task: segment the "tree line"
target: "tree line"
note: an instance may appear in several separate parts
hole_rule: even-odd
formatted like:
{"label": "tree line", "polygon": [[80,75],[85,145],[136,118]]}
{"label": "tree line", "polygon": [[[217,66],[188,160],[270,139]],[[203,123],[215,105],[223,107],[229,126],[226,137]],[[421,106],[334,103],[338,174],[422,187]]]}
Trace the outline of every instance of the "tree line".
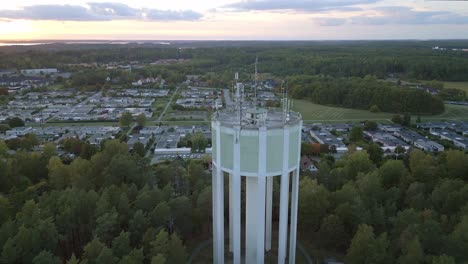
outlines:
{"label": "tree line", "polygon": [[454,150],[446,151],[435,157],[418,150],[413,150],[400,161],[389,158],[377,161],[372,160],[367,152],[351,151],[341,160],[335,162],[331,159],[323,159],[318,166],[319,170],[317,174],[301,178],[299,195],[299,232],[301,240],[310,241],[313,245],[310,249],[319,259],[333,256],[352,264],[363,263],[383,264],[388,263],[431,263],[436,264],[463,263],[467,261],[468,236],[466,231],[468,227],[468,154]]}
{"label": "tree line", "polygon": [[371,76],[367,76],[363,78],[357,77],[345,77],[337,78],[326,76],[314,76],[305,75],[301,76],[295,76],[288,78],[288,85],[290,88],[292,97],[298,99],[307,99],[315,103],[328,105],[332,105],[351,108],[398,113],[408,112],[418,114],[439,114],[443,112],[445,108],[442,100],[424,91],[410,88],[398,87],[393,84],[381,81]]}
{"label": "tree line", "polygon": [[[82,48],[75,46],[66,46],[56,50],[51,49],[35,50],[40,47],[29,47],[30,50],[2,54],[1,68],[22,68],[61,67],[69,63],[105,63],[115,61],[134,61],[149,62],[160,59],[190,59],[198,63],[187,67],[192,73],[203,72],[213,72],[220,74],[231,72],[253,73],[255,57],[260,58],[259,71],[271,73],[276,76],[284,77],[292,75],[316,75],[320,74],[338,77],[364,77],[370,74],[382,79],[390,76],[423,80],[464,81],[468,81],[468,54],[464,52],[447,52],[433,51],[430,47],[443,43],[432,42],[394,41],[370,42],[297,42],[274,44],[266,42],[262,43],[246,43],[242,45],[227,45],[223,47],[214,45],[195,48],[163,47],[147,47],[131,45],[109,45],[98,48],[82,45]],[[466,45],[466,41],[458,43],[447,43],[447,45]],[[185,67],[174,67],[181,70]]]}
{"label": "tree line", "polygon": [[126,143],[113,140],[105,143],[101,150],[92,155],[83,155],[73,160],[57,157],[57,149],[49,143],[42,153],[19,150],[13,154],[8,154],[8,146],[0,140],[0,244],[0,263],[185,263],[188,256],[186,243],[194,238],[206,239],[210,229],[209,218],[211,214],[211,189],[205,163],[195,161],[177,161],[150,167],[148,160],[135,153],[129,153]]}

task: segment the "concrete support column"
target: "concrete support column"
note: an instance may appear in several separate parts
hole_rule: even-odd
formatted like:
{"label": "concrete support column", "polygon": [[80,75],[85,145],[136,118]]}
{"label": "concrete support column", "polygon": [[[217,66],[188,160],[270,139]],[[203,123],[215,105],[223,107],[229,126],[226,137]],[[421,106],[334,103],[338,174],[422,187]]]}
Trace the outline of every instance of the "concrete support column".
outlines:
{"label": "concrete support column", "polygon": [[[290,241],[289,258],[289,264],[295,264],[296,254],[297,229],[298,202],[299,185],[300,173],[300,161],[301,155],[299,150],[297,156],[297,162],[292,181],[292,190],[291,197],[292,201],[291,206]],[[299,147],[301,144],[301,135],[302,121],[300,121],[299,128],[299,135],[297,143]]]}
{"label": "concrete support column", "polygon": [[212,199],[213,209],[213,258],[215,263],[224,264],[224,176],[221,170],[221,145],[220,147],[221,142],[219,126],[219,122],[217,122],[216,139],[216,157],[212,158],[217,162],[212,167],[212,191],[213,195]]}
{"label": "concrete support column", "polygon": [[264,264],[265,246],[265,235],[266,213],[266,179],[267,147],[267,131],[265,126],[259,127],[259,156],[258,173],[257,177],[258,179],[258,183],[257,190],[259,198],[257,202],[258,203],[257,222],[258,229],[257,240],[257,246],[256,250],[257,256],[257,264]]}
{"label": "concrete support column", "polygon": [[284,264],[286,260],[287,231],[288,223],[288,209],[289,187],[289,175],[288,171],[289,165],[289,155],[288,157],[289,149],[289,127],[285,125],[283,132],[283,159],[282,172],[280,184],[280,202],[279,227],[278,260],[278,264]]}
{"label": "concrete support column", "polygon": [[[241,264],[241,186],[240,163],[240,142],[234,138],[234,142],[233,157],[234,161],[233,165],[232,184],[232,210],[232,238],[233,264]],[[239,136],[240,130],[239,126],[236,129],[237,136]]]}
{"label": "concrete support column", "polygon": [[246,243],[246,249],[245,264],[255,264],[257,260],[257,243],[258,231],[260,228],[257,224],[257,219],[260,208],[258,208],[258,201],[259,197],[258,192],[258,177],[246,177],[246,237],[245,235]]}
{"label": "concrete support column", "polygon": [[232,254],[233,250],[233,175],[231,172],[229,175],[229,250]]}
{"label": "concrete support column", "polygon": [[272,230],[272,213],[273,191],[273,177],[267,177],[266,182],[266,214],[265,233],[265,248],[266,252],[271,250]]}
{"label": "concrete support column", "polygon": [[213,166],[212,177],[213,199],[213,253],[214,259],[216,263],[224,263],[224,196],[224,180],[222,171],[216,166]]}
{"label": "concrete support column", "polygon": [[290,229],[289,260],[289,264],[295,264],[296,249],[297,229],[297,221],[298,203],[299,181],[299,168],[298,168],[293,172],[292,181],[291,204],[291,210]]}

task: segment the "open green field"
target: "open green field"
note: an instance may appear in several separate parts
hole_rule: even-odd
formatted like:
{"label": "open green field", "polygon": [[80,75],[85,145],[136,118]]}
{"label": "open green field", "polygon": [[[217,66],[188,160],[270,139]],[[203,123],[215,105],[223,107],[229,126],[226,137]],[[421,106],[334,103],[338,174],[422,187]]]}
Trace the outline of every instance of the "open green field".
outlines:
{"label": "open green field", "polygon": [[[369,111],[337,107],[327,106],[316,104],[306,100],[294,100],[293,105],[293,110],[301,113],[304,121],[307,123],[316,122],[320,122],[322,123],[327,122],[331,123],[338,122],[350,123],[368,120],[372,120],[382,122],[391,122],[390,120],[394,114],[390,113],[373,113]],[[421,117],[422,121],[451,120],[468,120],[468,106],[452,105],[446,105],[446,110],[443,114],[432,116],[425,116]],[[416,116],[412,118],[416,121]]]}
{"label": "open green field", "polygon": [[448,120],[468,120],[468,106],[456,105],[452,105],[446,104],[445,106],[446,110],[445,112],[439,115],[431,116],[424,116],[420,119],[424,122],[425,120],[430,121],[441,120],[439,121]]}
{"label": "open green field", "polygon": [[468,82],[444,82],[444,88],[453,88],[462,90],[468,93]]}
{"label": "open green field", "polygon": [[316,104],[306,100],[293,100],[293,110],[301,113],[304,121],[307,122],[357,122],[365,120],[385,121],[389,122],[393,115],[394,114],[388,113],[373,113],[369,111],[337,107],[328,106]]}

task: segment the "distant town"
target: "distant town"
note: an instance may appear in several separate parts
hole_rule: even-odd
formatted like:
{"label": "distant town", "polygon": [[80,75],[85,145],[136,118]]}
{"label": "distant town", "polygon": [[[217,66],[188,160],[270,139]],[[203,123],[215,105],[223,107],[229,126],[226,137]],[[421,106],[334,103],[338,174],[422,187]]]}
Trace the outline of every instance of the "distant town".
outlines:
{"label": "distant town", "polygon": [[[107,89],[103,91],[84,91],[72,88],[54,89],[54,83],[71,78],[73,73],[51,68],[44,69],[0,70],[0,85],[7,87],[12,98],[0,111],[0,122],[6,123],[13,119],[21,119],[22,126],[4,128],[0,136],[6,142],[32,134],[38,137],[43,143],[52,142],[58,146],[62,155],[72,155],[59,147],[69,138],[75,138],[93,145],[100,146],[104,141],[117,138],[124,138],[131,151],[135,143],[141,143],[145,148],[147,157],[154,163],[180,158],[199,159],[211,153],[211,128],[208,122],[212,113],[217,109],[233,107],[232,90],[228,88],[210,88],[206,81],[202,81],[199,75],[186,75],[186,80],[170,88],[162,77],[141,78],[124,87]],[[354,127],[362,127],[364,140],[378,144],[386,155],[399,155],[414,147],[429,152],[440,152],[447,148],[468,149],[468,121],[420,122],[411,128],[393,123],[379,123],[363,120],[361,123],[306,123],[303,129],[303,142],[310,144],[320,144],[326,146],[319,149],[338,158],[348,151],[349,146],[356,147],[349,139],[349,134]],[[258,105],[264,107],[280,106],[280,98],[286,94],[277,92],[280,84],[271,78],[257,84],[256,100]],[[193,149],[185,143],[184,138],[200,132],[208,142],[206,149]],[[135,121],[140,115],[146,121],[140,125],[132,123],[127,127],[116,124],[124,113],[130,113]],[[136,61],[129,64],[110,63],[99,66],[108,69],[117,68],[130,71],[144,66]],[[255,81],[245,82],[246,92],[245,108],[253,106]],[[176,60],[162,60],[150,64],[167,64],[184,62]],[[97,65],[80,64],[79,67],[96,67]],[[437,93],[434,89],[424,88],[429,93]],[[107,77],[105,82],[112,83],[111,77]],[[367,126],[367,122],[372,122],[375,126]],[[42,143],[34,149],[41,150]],[[198,124],[183,124],[198,121]]]}

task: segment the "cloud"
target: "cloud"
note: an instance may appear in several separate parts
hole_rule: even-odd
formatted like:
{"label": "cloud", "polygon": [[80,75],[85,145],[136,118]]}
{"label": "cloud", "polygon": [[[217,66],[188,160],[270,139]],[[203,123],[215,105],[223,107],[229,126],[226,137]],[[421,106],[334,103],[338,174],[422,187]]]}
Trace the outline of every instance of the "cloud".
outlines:
{"label": "cloud", "polygon": [[354,7],[357,5],[366,4],[370,4],[375,3],[381,0],[290,0],[286,1],[282,0],[244,0],[246,1],[237,2],[224,7],[240,11],[253,10],[258,10],[256,11],[265,10],[290,10],[307,12],[322,11],[336,10],[345,11],[353,11],[362,10],[358,7]]}
{"label": "cloud", "polygon": [[128,19],[133,20],[158,21],[189,20],[199,20],[204,15],[190,10],[164,10],[144,8],[145,9],[136,9],[124,4],[111,2],[101,3],[92,2],[87,4],[87,7],[76,5],[39,5],[27,6],[17,10],[0,10],[0,19],[17,19],[40,20],[76,21],[104,21]]}
{"label": "cloud", "polygon": [[0,10],[0,17],[10,19],[19,19],[42,20],[71,20],[75,21],[92,20],[104,20],[94,16],[86,8],[81,6],[65,5],[38,5],[34,6],[27,6],[20,10]]}
{"label": "cloud", "polygon": [[445,11],[420,11],[412,9],[408,7],[400,6],[391,6],[389,7],[382,7],[374,9],[377,15],[371,16],[358,16],[351,18],[351,23],[356,24],[378,25],[393,24],[468,24],[468,16],[464,16],[453,12]]}
{"label": "cloud", "polygon": [[351,16],[347,18],[339,18],[321,17],[313,18],[313,20],[317,25],[324,26],[338,26],[347,23],[361,25],[378,25],[397,24],[404,25],[433,24],[468,24],[468,16],[464,16],[453,12],[445,11],[423,11],[415,10],[411,8],[403,6],[389,6],[383,7],[374,8],[369,10],[373,15],[366,14],[368,15]]}
{"label": "cloud", "polygon": [[337,26],[345,24],[347,21],[347,19],[341,18],[334,18],[322,17],[318,17],[313,19],[314,23],[320,26]]}

